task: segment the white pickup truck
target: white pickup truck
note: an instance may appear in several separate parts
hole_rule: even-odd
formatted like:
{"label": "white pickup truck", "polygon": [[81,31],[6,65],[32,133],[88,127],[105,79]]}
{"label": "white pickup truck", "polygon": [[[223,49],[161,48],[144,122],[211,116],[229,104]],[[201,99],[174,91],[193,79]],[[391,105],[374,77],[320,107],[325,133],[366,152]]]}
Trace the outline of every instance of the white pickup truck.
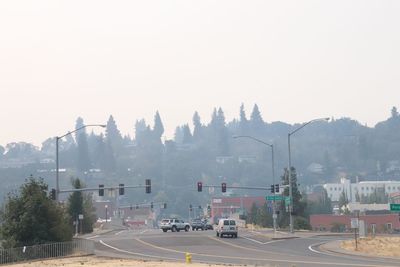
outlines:
{"label": "white pickup truck", "polygon": [[163,232],[168,232],[166,231],[170,230],[173,232],[178,232],[181,230],[189,231],[190,227],[190,225],[189,223],[185,223],[183,220],[179,219],[163,219],[160,224],[160,228],[161,228]]}

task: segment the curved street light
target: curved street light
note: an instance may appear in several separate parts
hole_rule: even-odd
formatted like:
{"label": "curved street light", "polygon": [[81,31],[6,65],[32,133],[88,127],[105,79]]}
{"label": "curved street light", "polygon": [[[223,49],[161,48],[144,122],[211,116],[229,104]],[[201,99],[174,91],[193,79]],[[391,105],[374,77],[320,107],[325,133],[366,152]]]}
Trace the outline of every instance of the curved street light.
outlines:
{"label": "curved street light", "polygon": [[87,124],[89,125],[84,125],[80,127],[61,136],[57,136],[55,137],[56,139],[56,195],[55,197],[57,202],[59,199],[59,194],[60,190],[59,185],[59,140],[69,135],[87,127],[100,127],[104,128],[107,126],[103,124]]}
{"label": "curved street light", "polygon": [[[247,138],[251,139],[255,141],[263,144],[270,147],[271,148],[272,156],[272,177],[273,185],[275,185],[275,180],[274,155],[274,148],[273,144],[270,144],[263,141],[254,137],[246,135],[236,135],[232,136],[234,139],[241,138]],[[273,224],[274,232],[276,232],[277,225],[276,216],[276,208],[275,199],[274,197],[273,204]],[[275,189],[274,191],[274,196],[275,194]]]}
{"label": "curved street light", "polygon": [[317,118],[319,119],[314,119],[304,124],[292,131],[288,133],[288,161],[289,189],[289,194],[290,202],[289,206],[290,232],[292,233],[294,232],[293,225],[293,219],[292,215],[293,209],[292,185],[291,168],[291,154],[290,137],[297,132],[306,126],[312,123],[319,121],[329,121],[330,118]]}

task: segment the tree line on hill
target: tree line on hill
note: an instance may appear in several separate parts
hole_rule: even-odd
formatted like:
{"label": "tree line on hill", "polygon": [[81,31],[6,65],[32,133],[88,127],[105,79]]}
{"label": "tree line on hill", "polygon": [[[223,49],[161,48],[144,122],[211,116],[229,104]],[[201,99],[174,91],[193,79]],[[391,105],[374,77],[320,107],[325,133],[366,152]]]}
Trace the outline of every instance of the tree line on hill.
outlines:
{"label": "tree line on hill", "polygon": [[[271,172],[271,149],[247,138],[233,139],[232,135],[244,135],[254,137],[274,145],[277,176],[283,175],[287,166],[287,134],[301,125],[281,122],[265,122],[256,104],[248,117],[243,104],[239,111],[239,118],[227,122],[222,108],[214,108],[209,123],[204,123],[197,111],[193,115],[192,127],[188,124],[177,126],[173,140],[164,140],[164,126],[159,112],[155,112],[154,121],[151,126],[143,119],[137,120],[134,125],[135,136],[123,135],[119,130],[113,115],[108,118],[105,134],[97,134],[84,129],[66,137],[60,141],[60,167],[68,169],[64,177],[68,175],[82,178],[86,185],[96,186],[100,183],[142,184],[145,178],[152,178],[154,193],[151,200],[156,201],[168,202],[172,213],[186,215],[188,207],[182,203],[197,205],[203,205],[208,202],[210,197],[221,195],[219,188],[202,194],[194,193],[197,180],[208,184],[219,184],[224,181],[229,185],[242,185],[269,186],[274,181]],[[400,116],[394,106],[388,119],[371,128],[349,118],[333,119],[329,122],[316,122],[304,128],[292,138],[292,164],[296,169],[298,182],[301,186],[336,181],[342,174],[353,180],[374,179],[378,176],[382,179],[397,179],[399,173],[396,167],[400,159],[400,139],[398,135],[400,128]],[[20,169],[0,168],[0,176],[4,185],[2,195],[19,183],[20,179],[31,173],[41,176],[54,187],[54,173],[37,173],[37,169],[54,169],[55,147],[55,138],[48,138],[39,149],[28,142],[12,143],[0,148],[0,165],[16,160],[31,162]],[[138,203],[151,199],[142,192],[128,191],[121,201],[128,203]],[[256,195],[251,191],[228,190],[230,195]],[[85,125],[83,118],[77,118],[76,128]],[[94,169],[102,170],[95,175],[90,171]],[[312,164],[319,167],[311,168]]]}

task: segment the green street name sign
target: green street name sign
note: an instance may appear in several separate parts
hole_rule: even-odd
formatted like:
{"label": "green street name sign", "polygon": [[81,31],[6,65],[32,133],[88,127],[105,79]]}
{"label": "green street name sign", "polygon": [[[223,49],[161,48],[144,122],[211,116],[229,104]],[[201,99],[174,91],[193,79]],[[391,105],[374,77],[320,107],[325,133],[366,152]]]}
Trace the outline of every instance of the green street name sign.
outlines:
{"label": "green street name sign", "polygon": [[271,201],[276,200],[274,201],[279,201],[283,200],[283,197],[280,195],[270,195],[272,196],[267,196],[266,199],[267,201]]}
{"label": "green street name sign", "polygon": [[400,204],[390,204],[390,211],[400,211]]}

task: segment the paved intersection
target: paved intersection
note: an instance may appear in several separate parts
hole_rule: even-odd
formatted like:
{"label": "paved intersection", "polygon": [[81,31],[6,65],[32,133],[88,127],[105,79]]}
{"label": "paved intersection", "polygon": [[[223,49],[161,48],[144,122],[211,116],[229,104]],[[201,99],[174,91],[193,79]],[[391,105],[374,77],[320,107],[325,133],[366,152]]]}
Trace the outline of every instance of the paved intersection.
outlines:
{"label": "paved intersection", "polygon": [[159,230],[132,230],[116,231],[93,237],[92,239],[98,241],[96,247],[98,255],[128,258],[152,259],[161,260],[184,261],[187,252],[192,254],[194,262],[275,266],[371,266],[400,266],[399,260],[346,255],[332,252],[321,251],[319,245],[331,241],[346,238],[339,236],[315,236],[310,235],[293,239],[279,239],[275,240],[271,238],[271,233],[267,234],[245,230],[241,231],[238,238],[217,238],[214,231],[196,231],[172,233],[163,233]]}

